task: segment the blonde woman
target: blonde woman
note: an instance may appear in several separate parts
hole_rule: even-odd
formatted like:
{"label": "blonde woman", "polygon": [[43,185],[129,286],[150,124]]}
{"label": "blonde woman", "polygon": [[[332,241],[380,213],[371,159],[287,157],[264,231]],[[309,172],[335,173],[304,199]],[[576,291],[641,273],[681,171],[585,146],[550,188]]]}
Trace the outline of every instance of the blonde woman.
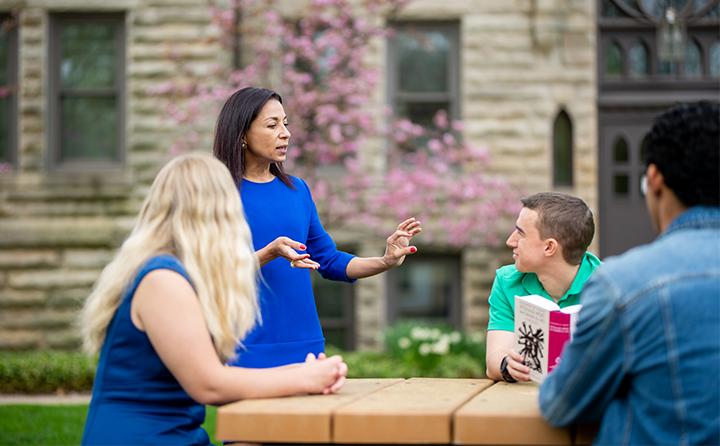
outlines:
{"label": "blonde woman", "polygon": [[257,397],[270,397],[304,393],[331,393],[342,387],[347,369],[340,357],[314,359],[310,354],[305,363],[270,369],[248,369],[223,366],[234,355],[236,345],[255,324],[259,314],[255,286],[258,263],[236,188],[230,174],[221,162],[204,153],[176,157],[159,172],[143,205],[134,228],[114,259],[102,273],[82,312],[82,324],[85,346],[90,353],[101,353],[82,444],[210,444],[208,436],[201,426],[205,415],[204,405]]}

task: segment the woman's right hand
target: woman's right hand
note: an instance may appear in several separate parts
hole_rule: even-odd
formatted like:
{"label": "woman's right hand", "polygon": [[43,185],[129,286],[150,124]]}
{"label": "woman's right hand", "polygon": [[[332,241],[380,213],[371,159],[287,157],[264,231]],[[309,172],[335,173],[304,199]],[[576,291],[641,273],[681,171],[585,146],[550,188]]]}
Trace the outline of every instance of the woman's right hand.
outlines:
{"label": "woman's right hand", "polygon": [[312,353],[308,353],[305,361],[301,367],[306,380],[306,389],[307,393],[317,393],[328,394],[337,392],[345,382],[347,373],[347,366],[343,361],[341,356],[337,355],[327,358],[324,353],[320,353],[317,358]]}
{"label": "woman's right hand", "polygon": [[316,262],[310,259],[310,255],[306,253],[301,254],[296,251],[304,251],[307,249],[305,245],[301,243],[284,236],[280,236],[263,248],[256,252],[261,266],[279,257],[287,259],[290,263],[291,267],[310,269],[317,269],[321,266]]}

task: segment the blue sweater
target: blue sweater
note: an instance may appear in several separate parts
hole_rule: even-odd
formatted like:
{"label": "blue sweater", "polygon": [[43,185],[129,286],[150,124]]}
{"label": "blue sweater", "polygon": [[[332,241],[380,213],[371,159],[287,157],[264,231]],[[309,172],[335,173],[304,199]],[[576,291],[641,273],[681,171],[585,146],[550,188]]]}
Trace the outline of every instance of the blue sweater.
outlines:
{"label": "blue sweater", "polygon": [[[238,357],[230,364],[245,367],[258,368],[271,367],[304,361],[306,355],[310,352],[317,354],[324,351],[324,339],[315,304],[309,269],[290,268],[288,260],[284,258],[276,258],[262,267],[259,290],[262,324],[257,325],[243,341],[244,348],[237,348]],[[327,279],[351,282],[346,273],[347,265],[353,256],[338,249],[321,224],[309,188],[303,180],[290,176],[295,189],[290,188],[277,178],[267,183],[259,183],[243,180],[240,191],[247,220],[251,230],[255,250],[261,249],[281,235],[305,244],[312,259],[320,264],[319,273]]]}

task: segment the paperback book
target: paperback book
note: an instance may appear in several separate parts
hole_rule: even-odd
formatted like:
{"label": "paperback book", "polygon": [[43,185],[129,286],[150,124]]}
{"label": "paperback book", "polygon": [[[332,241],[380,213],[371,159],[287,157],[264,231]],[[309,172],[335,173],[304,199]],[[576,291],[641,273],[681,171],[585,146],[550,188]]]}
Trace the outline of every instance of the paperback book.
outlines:
{"label": "paperback book", "polygon": [[555,302],[538,295],[515,296],[515,324],[514,329],[517,346],[516,350],[525,358],[525,364],[531,369],[530,374],[532,381],[541,383],[550,371],[554,369],[559,362],[563,348],[572,337],[581,305],[569,306],[561,309]]}

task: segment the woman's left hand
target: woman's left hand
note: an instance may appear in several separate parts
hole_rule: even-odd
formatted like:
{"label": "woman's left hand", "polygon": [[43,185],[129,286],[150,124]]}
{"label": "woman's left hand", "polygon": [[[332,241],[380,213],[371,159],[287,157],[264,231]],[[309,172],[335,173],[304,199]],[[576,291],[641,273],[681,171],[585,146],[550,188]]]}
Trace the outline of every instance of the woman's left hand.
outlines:
{"label": "woman's left hand", "polygon": [[414,246],[410,246],[410,239],[422,231],[421,222],[412,217],[399,224],[395,232],[388,237],[386,241],[386,250],[382,260],[390,267],[394,267],[402,264],[406,255],[414,254],[418,249]]}

